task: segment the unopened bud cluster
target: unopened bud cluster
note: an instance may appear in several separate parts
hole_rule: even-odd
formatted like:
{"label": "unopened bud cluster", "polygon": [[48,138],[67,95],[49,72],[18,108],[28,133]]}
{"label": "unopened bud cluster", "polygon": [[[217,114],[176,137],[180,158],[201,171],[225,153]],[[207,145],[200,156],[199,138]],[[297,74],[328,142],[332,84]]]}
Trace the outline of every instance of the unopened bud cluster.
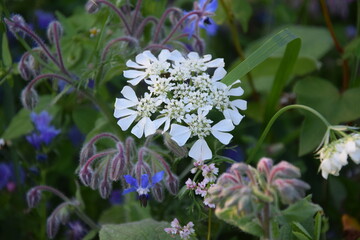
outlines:
{"label": "unopened bud cluster", "polygon": [[195,174],[199,171],[201,172],[203,179],[201,182],[197,182],[189,178],[185,183],[188,190],[194,190],[196,195],[199,195],[204,198],[204,202],[203,200],[204,205],[211,208],[215,208],[215,204],[211,203],[210,203],[208,198],[209,196],[208,192],[209,188],[215,185],[215,181],[216,181],[219,169],[217,167],[216,168],[214,163],[208,164],[206,164],[202,161],[198,161],[194,162],[194,167],[191,171],[191,173]]}
{"label": "unopened bud cluster", "polygon": [[239,163],[233,164],[229,170],[221,175],[214,186],[209,189],[209,202],[215,204],[223,209],[234,207],[240,215],[244,215],[253,213],[260,210],[263,204],[267,203],[271,204],[275,204],[275,199],[279,198],[283,204],[290,204],[302,199],[305,195],[305,191],[311,187],[308,184],[298,179],[300,175],[299,169],[290,163],[283,161],[275,165],[271,159],[267,158],[262,158],[259,162],[256,169],[244,163]]}

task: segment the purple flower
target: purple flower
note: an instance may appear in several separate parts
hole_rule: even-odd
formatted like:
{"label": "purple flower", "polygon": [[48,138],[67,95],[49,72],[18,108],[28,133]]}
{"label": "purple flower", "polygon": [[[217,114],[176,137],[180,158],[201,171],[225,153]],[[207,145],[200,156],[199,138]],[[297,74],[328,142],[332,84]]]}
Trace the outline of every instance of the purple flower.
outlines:
{"label": "purple flower", "polygon": [[[189,12],[184,11],[184,15],[190,15],[187,20],[187,25],[184,29],[184,32],[189,34],[189,38],[196,32],[198,32],[199,28],[200,27],[206,30],[207,34],[211,36],[215,34],[217,30],[217,26],[215,22],[209,17],[213,16],[218,6],[218,4],[217,0],[199,0],[199,2],[195,2],[194,5],[194,10]],[[197,12],[196,14],[194,13]],[[190,14],[193,13],[195,14]]]}
{"label": "purple flower", "polygon": [[113,190],[110,196],[109,201],[112,205],[117,205],[122,203],[123,201],[122,194],[120,190]]}
{"label": "purple flower", "polygon": [[9,166],[10,165],[4,164],[6,163],[1,163],[0,166],[0,190],[4,188],[8,183],[9,180],[12,175],[12,172]]}
{"label": "purple flower", "polygon": [[88,230],[84,227],[82,223],[78,221],[73,221],[68,223],[68,227],[69,227],[66,233],[67,237],[66,239],[73,240],[79,240],[83,239],[83,237],[87,234]]}
{"label": "purple flower", "polygon": [[224,150],[222,154],[222,155],[231,159],[237,162],[243,162],[244,160],[244,152],[242,148],[240,146],[236,145],[237,146],[232,145],[232,147],[230,144],[229,148]]}
{"label": "purple flower", "polygon": [[141,180],[139,181],[131,176],[129,175],[125,175],[124,177],[126,181],[131,187],[123,191],[123,195],[124,195],[131,192],[137,191],[139,195],[140,205],[146,207],[149,194],[150,190],[154,185],[162,180],[164,175],[164,171],[161,171],[154,174],[151,179],[151,183],[149,180],[149,176],[148,174],[144,174],[141,176]]}
{"label": "purple flower", "polygon": [[30,135],[26,136],[26,138],[30,144],[34,146],[38,151],[43,143],[47,145],[60,133],[60,130],[56,129],[55,128],[55,127],[49,125],[51,120],[52,120],[52,116],[47,112],[43,111],[39,114],[35,114],[37,113],[32,112],[30,116],[36,130],[32,133]]}
{"label": "purple flower", "polygon": [[43,11],[41,10],[36,10],[35,13],[35,15],[37,19],[37,24],[40,29],[46,30],[48,26],[51,21],[55,20],[55,16],[52,13]]}
{"label": "purple flower", "polygon": [[68,136],[70,140],[74,146],[81,146],[83,143],[85,139],[85,137],[78,128],[78,127],[74,125],[74,126],[71,127],[68,132]]}

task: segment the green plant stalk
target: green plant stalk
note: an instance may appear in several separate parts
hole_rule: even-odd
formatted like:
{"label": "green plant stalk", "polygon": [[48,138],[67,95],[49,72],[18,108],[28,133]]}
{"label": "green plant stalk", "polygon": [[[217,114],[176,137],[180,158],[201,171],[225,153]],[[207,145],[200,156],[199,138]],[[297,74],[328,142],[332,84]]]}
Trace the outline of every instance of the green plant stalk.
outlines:
{"label": "green plant stalk", "polygon": [[[232,38],[233,43],[235,46],[236,51],[242,62],[245,58],[245,56],[243,50],[241,46],[238,32],[235,23],[233,15],[231,11],[225,2],[225,0],[220,0],[220,1],[222,5],[225,10],[228,22],[230,27]],[[257,100],[259,99],[259,95],[255,87],[253,78],[252,77],[251,72],[248,72],[247,75],[250,87],[253,93],[254,98]]]}
{"label": "green plant stalk", "polygon": [[[336,48],[341,56],[344,52],[343,48],[337,38],[331,20],[327,6],[325,0],[320,0],[320,2],[322,10],[326,24]],[[342,85],[342,91],[345,91],[349,86],[349,68],[348,61],[346,60],[342,60],[342,70],[343,74]]]}
{"label": "green plant stalk", "polygon": [[257,151],[258,151],[260,147],[264,141],[272,126],[279,116],[283,113],[291,109],[302,109],[307,111],[318,117],[327,127],[330,127],[331,125],[319,112],[312,108],[307,106],[298,104],[293,104],[295,105],[290,105],[283,108],[276,112],[270,120],[267,125],[256,145],[254,149],[252,150],[248,159],[246,162],[249,163],[253,161]]}
{"label": "green plant stalk", "polygon": [[207,240],[211,240],[211,222],[212,214],[212,210],[213,209],[209,208],[209,212],[208,217],[209,218],[208,221],[208,227]]}

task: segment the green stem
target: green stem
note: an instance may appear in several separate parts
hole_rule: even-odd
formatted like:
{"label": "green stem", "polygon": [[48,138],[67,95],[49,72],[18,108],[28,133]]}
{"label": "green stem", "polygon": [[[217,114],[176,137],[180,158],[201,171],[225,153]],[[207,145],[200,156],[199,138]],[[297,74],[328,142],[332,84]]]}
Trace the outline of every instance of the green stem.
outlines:
{"label": "green stem", "polygon": [[270,129],[274,123],[280,115],[288,110],[293,109],[302,109],[307,111],[318,117],[327,127],[330,127],[331,125],[319,112],[312,108],[304,105],[294,104],[296,105],[290,105],[285,107],[281,109],[275,114],[273,116],[268,123],[260,138],[257,143],[255,147],[251,152],[249,157],[247,161],[247,163],[249,163],[253,161],[256,154],[260,147],[264,141]]}
{"label": "green stem", "polygon": [[91,219],[82,211],[76,206],[74,206],[75,208],[75,212],[82,221],[84,222],[94,230],[99,230],[99,226]]}
{"label": "green stem", "polygon": [[[241,46],[239,36],[236,25],[235,24],[234,17],[231,11],[227,5],[224,0],[220,0],[221,4],[225,10],[226,14],[229,24],[231,32],[232,38],[233,43],[235,46],[236,51],[241,61],[245,60],[245,55]],[[254,98],[257,100],[259,99],[259,96],[256,90],[251,73],[249,72],[248,71],[247,76],[250,87],[252,90]]]}
{"label": "green stem", "polygon": [[213,209],[209,208],[209,215],[208,219],[209,217],[208,222],[208,229],[207,240],[210,240],[211,238],[211,222],[212,214],[212,210]]}

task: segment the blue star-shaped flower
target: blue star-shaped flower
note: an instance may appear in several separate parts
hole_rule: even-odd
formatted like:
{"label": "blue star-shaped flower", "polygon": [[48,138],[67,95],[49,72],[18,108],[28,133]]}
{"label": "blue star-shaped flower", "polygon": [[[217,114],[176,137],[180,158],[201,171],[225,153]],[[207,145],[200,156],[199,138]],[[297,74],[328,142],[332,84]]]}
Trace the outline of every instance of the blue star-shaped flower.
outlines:
{"label": "blue star-shaped flower", "polygon": [[213,16],[218,6],[218,4],[217,0],[211,0],[213,1],[209,2],[206,0],[199,0],[199,2],[194,6],[194,10],[189,12],[184,11],[184,15],[191,13],[195,11],[200,11],[201,13],[189,16],[188,21],[188,26],[185,27],[184,32],[188,33],[190,38],[198,28],[199,27],[200,27],[206,30],[208,34],[212,36],[213,35],[215,34],[217,30],[217,26],[215,22],[209,16]]}
{"label": "blue star-shaped flower", "polygon": [[142,174],[140,184],[138,184],[138,180],[130,175],[124,175],[124,177],[126,181],[131,187],[123,191],[123,195],[124,195],[131,192],[137,191],[139,195],[140,205],[146,207],[147,203],[148,196],[150,191],[150,188],[154,186],[154,185],[162,180],[164,175],[164,171],[161,171],[154,174],[151,179],[151,183],[150,183],[148,174]]}

